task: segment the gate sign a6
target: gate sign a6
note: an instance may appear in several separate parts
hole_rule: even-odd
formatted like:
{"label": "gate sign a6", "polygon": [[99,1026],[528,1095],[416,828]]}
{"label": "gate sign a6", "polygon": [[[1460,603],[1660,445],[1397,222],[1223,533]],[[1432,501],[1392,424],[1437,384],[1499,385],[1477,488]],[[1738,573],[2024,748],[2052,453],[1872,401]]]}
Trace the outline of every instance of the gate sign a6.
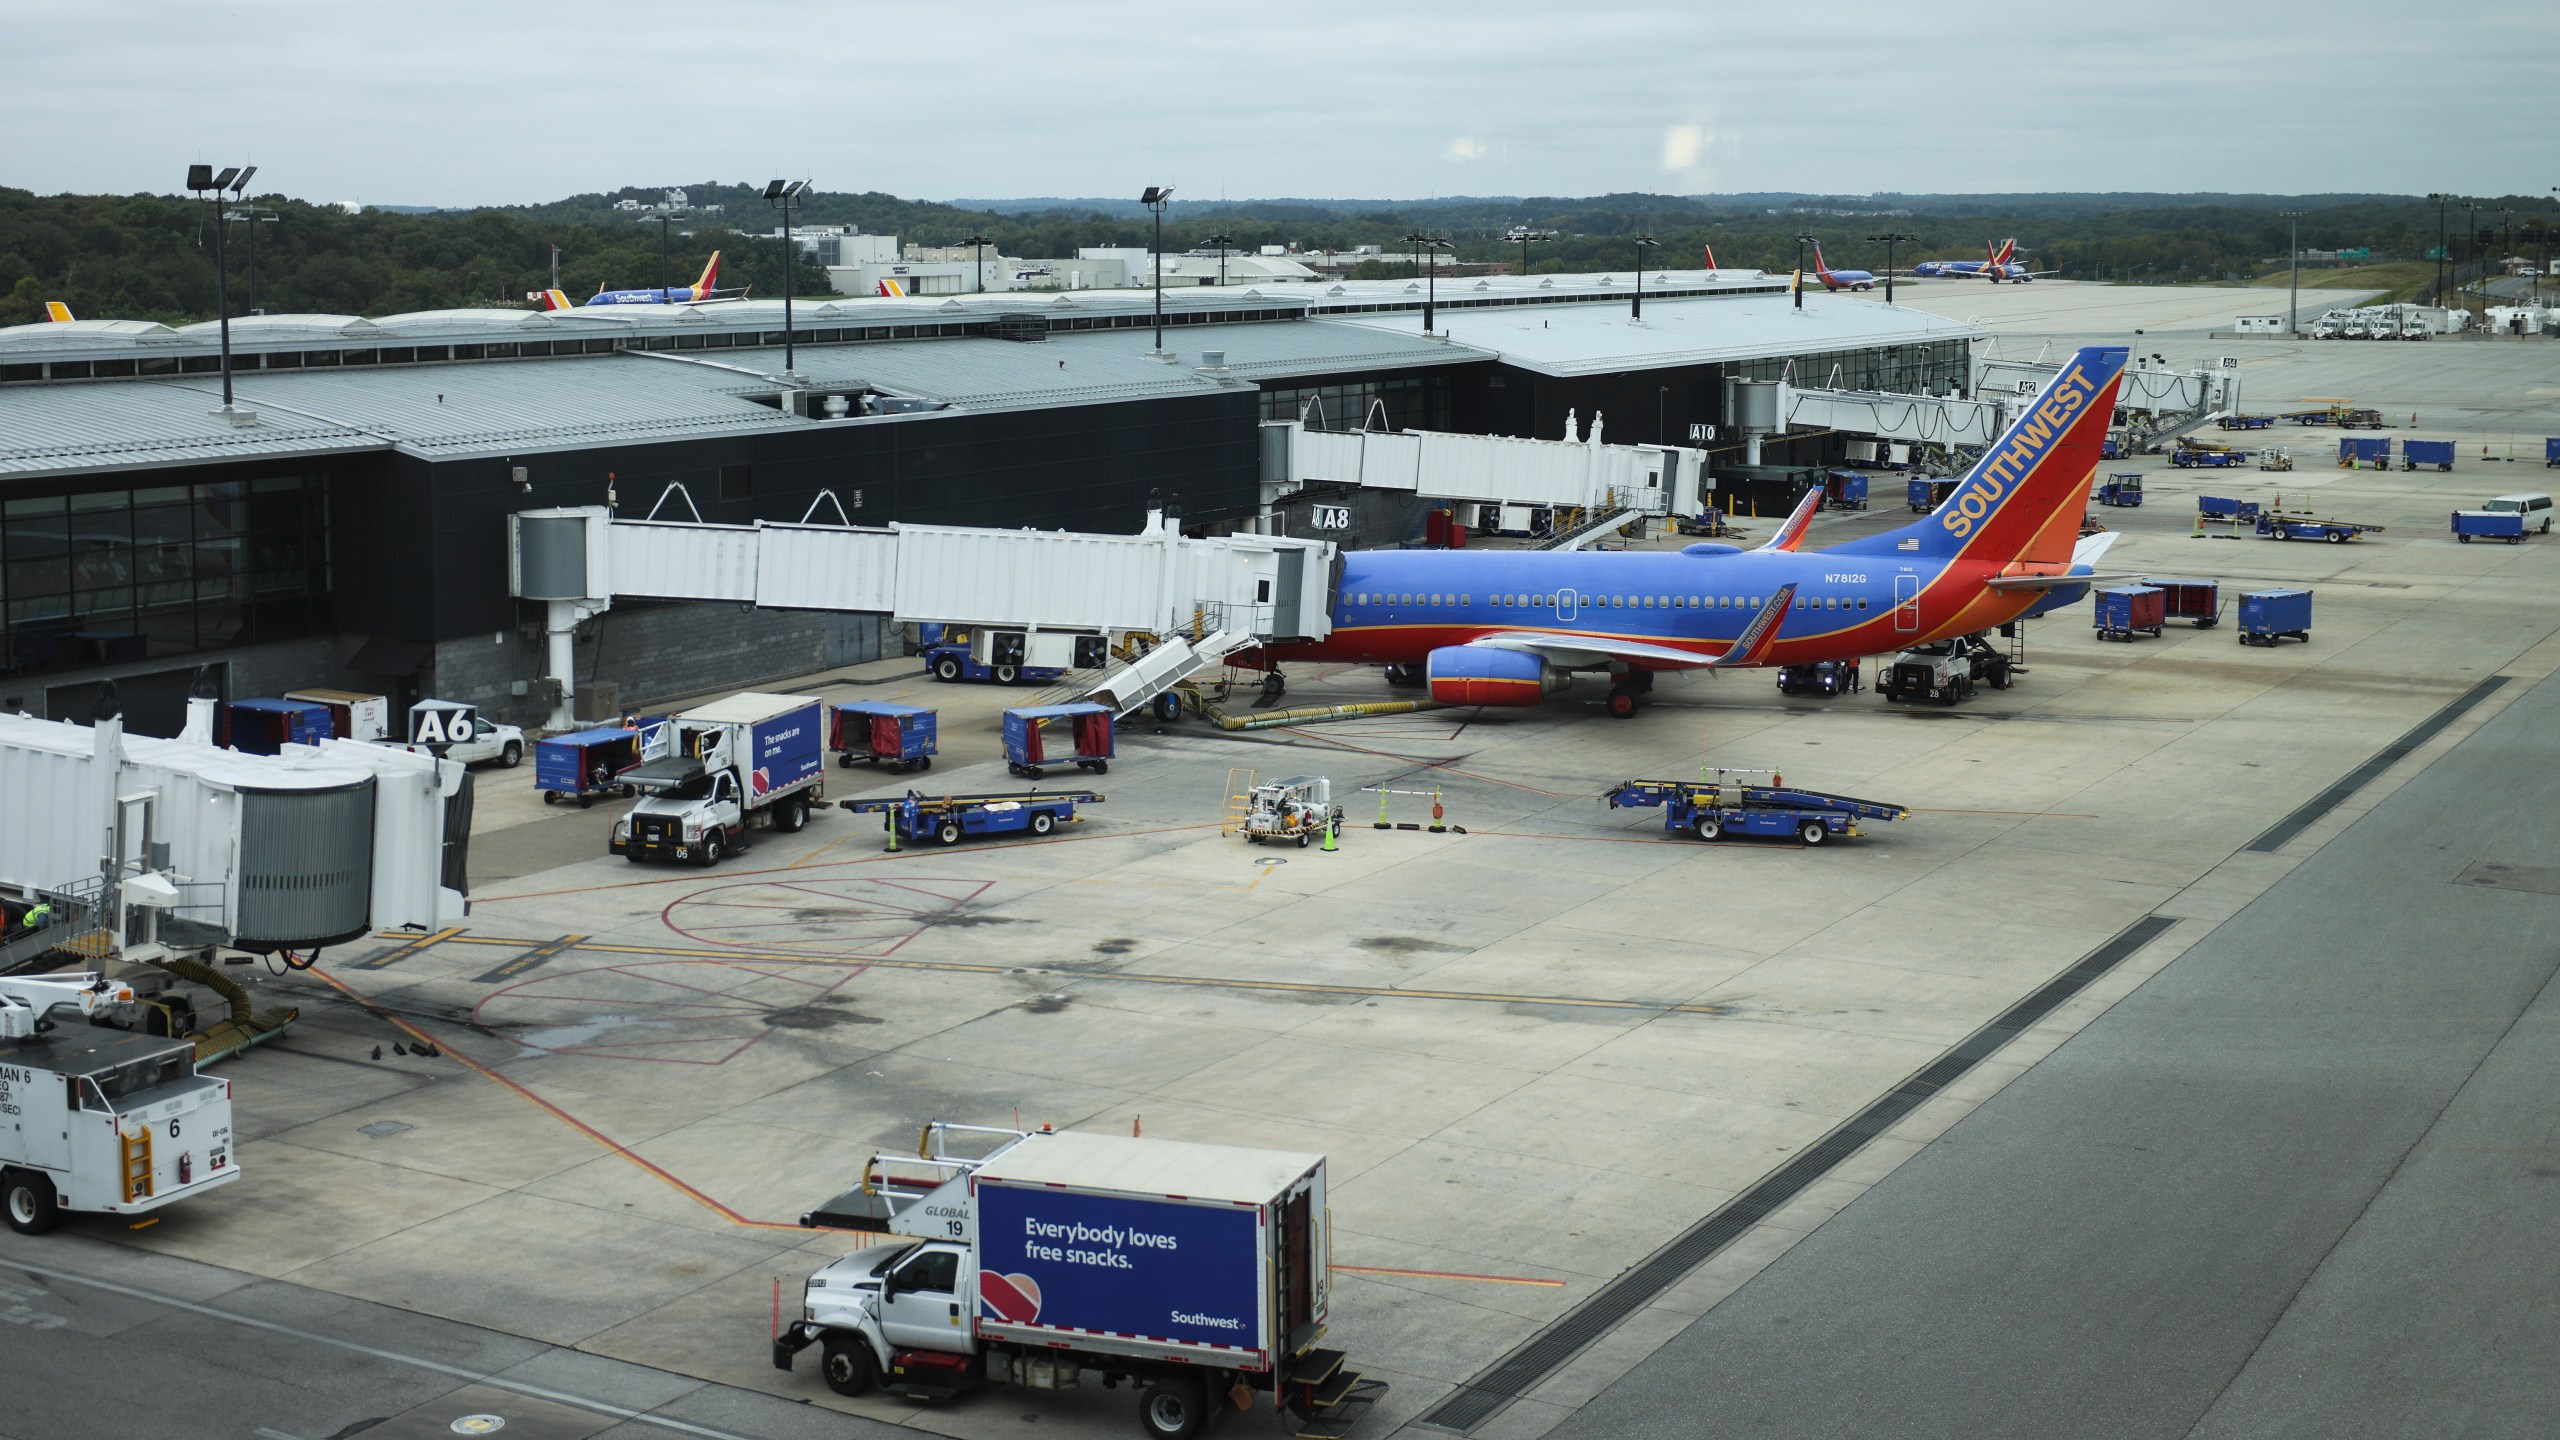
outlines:
{"label": "gate sign a6", "polygon": [[413,707],[410,719],[410,744],[442,746],[471,742],[477,734],[476,707],[455,702],[425,701]]}
{"label": "gate sign a6", "polygon": [[1351,509],[1347,506],[1316,504],[1311,506],[1311,526],[1317,530],[1345,531],[1351,528]]}

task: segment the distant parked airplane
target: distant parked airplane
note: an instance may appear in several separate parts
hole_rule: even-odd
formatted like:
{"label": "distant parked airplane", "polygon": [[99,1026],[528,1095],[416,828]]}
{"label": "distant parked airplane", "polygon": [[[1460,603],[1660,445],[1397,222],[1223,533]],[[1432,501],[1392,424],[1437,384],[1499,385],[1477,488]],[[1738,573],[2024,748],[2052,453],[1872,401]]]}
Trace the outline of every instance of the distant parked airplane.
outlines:
{"label": "distant parked airplane", "polygon": [[1826,266],[1818,242],[1814,246],[1815,274],[1828,290],[1872,290],[1877,279],[1870,271],[1845,269],[1835,271]]}
{"label": "distant parked airplane", "polygon": [[[715,286],[722,254],[714,250],[696,283],[686,287],[608,290],[600,286],[596,294],[583,302],[584,306],[639,304],[685,304],[737,298],[746,294],[747,286],[723,290]],[[543,291],[546,310],[559,311],[578,307],[559,289]]]}
{"label": "distant parked airplane", "polygon": [[2059,273],[2054,271],[2034,272],[2015,262],[2016,241],[2009,239],[1987,247],[1985,260],[1928,260],[1915,263],[1909,273],[1916,278],[1981,278],[1996,284],[2005,280],[2016,283],[2028,283],[2039,276]]}

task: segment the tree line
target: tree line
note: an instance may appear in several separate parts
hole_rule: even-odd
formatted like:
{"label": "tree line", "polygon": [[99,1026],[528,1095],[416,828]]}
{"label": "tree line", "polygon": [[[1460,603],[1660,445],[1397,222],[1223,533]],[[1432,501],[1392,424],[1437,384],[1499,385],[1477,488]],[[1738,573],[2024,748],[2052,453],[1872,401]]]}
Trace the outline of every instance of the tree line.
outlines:
{"label": "tree line", "polygon": [[[2473,261],[2508,246],[2539,256],[2550,203],[2521,196],[2481,202],[2478,229],[2463,233],[2473,213],[2405,195],[1674,196],[1618,194],[1580,198],[1471,197],[1394,203],[1303,200],[1175,202],[1164,219],[1167,250],[1208,249],[1219,235],[1240,251],[1270,244],[1337,252],[1378,245],[1386,257],[1364,273],[1402,273],[1412,234],[1447,239],[1443,259],[1518,265],[1522,247],[1505,237],[1521,227],[1546,236],[1528,248],[1533,273],[1648,268],[1695,268],[1709,245],[1723,266],[1787,271],[1811,254],[1796,237],[1815,236],[1832,266],[1883,270],[1887,247],[1866,237],[1894,231],[1919,238],[1895,246],[1894,261],[1979,257],[1990,243],[2016,237],[2024,264],[2070,278],[2158,284],[2244,278],[2287,256],[2287,209],[2299,209],[2303,249],[2371,249],[2374,258],[2422,259],[2438,244],[2440,217],[2457,261]],[[522,306],[551,280],[551,248],[558,245],[560,286],[580,300],[598,288],[654,287],[662,274],[658,226],[614,202],[656,203],[665,188],[624,187],[534,206],[352,213],[269,194],[251,202],[278,218],[258,226],[255,304],[270,313],[370,314],[482,305]],[[213,207],[188,197],[53,195],[0,188],[0,325],[40,320],[45,300],[65,300],[79,316],[189,323],[215,314]],[[996,253],[1023,258],[1068,258],[1084,247],[1152,245],[1154,219],[1130,201],[1063,201],[1034,209],[943,204],[874,193],[814,191],[794,215],[798,225],[850,225],[931,246],[983,235]],[[706,182],[682,186],[698,210],[672,226],[665,267],[674,283],[689,283],[715,248],[725,254],[721,282],[779,296],[785,267],[775,213],[754,186]],[[234,313],[250,308],[246,224],[233,221],[230,237]],[[791,273],[800,294],[827,293],[826,271],[804,253]],[[1639,235],[1660,243],[1639,253]]]}

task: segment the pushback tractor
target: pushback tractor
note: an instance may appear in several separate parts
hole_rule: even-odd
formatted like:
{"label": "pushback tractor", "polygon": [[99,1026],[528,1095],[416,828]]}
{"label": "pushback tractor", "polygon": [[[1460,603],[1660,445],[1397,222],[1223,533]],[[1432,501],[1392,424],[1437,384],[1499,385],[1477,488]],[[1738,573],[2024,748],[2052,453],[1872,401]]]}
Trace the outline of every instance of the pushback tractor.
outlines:
{"label": "pushback tractor", "polygon": [[878,1389],[926,1400],[950,1399],[1000,1382],[1029,1390],[1135,1387],[1141,1429],[1156,1440],[1189,1440],[1221,1409],[1252,1409],[1264,1395],[1277,1405],[1285,1433],[1321,1440],[1344,1436],[1387,1387],[1346,1369],[1343,1352],[1318,1347],[1328,1320],[1330,1230],[1324,1156],[1122,1136],[994,1129],[939,1123],[928,1125],[915,1154],[875,1156],[856,1187],[802,1218],[812,1228],[889,1229],[883,1243],[842,1256],[807,1279],[798,1316],[773,1341],[773,1364],[788,1371],[798,1351],[817,1345],[825,1384],[848,1397]]}
{"label": "pushback tractor", "polygon": [[236,1180],[229,1082],[197,1074],[194,1042],[136,1033],[97,1021],[133,1023],[138,998],[132,986],[95,975],[0,978],[0,1214],[20,1234],[52,1230],[66,1211],[136,1216]]}

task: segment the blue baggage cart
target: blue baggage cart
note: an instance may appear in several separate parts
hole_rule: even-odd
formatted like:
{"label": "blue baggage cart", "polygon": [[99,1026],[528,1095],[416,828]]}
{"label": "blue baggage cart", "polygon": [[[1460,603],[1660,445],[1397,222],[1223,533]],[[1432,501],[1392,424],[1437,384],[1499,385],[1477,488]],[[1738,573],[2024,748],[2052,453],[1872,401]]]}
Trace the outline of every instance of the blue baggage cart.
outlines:
{"label": "blue baggage cart", "polygon": [[1825,480],[1825,508],[1849,510],[1864,510],[1869,507],[1870,479],[1865,473],[1835,470],[1828,473]]}
{"label": "blue baggage cart", "polygon": [[2221,606],[2218,582],[2213,580],[2145,577],[2138,582],[2143,586],[2160,589],[2164,597],[2163,618],[2192,620],[2198,629],[2211,628],[2218,623]]}
{"label": "blue baggage cart", "polygon": [[2546,438],[2546,468],[2560,467],[2560,437]]}
{"label": "blue baggage cart", "polygon": [[2450,514],[2451,531],[2461,543],[2470,543],[2474,538],[2502,539],[2511,544],[2521,543],[2525,533],[2523,516],[2520,512],[2498,511],[2457,511]]}
{"label": "blue baggage cart", "polygon": [[2344,437],[2339,442],[2338,463],[2341,468],[2355,468],[2361,465],[2379,469],[2389,469],[2392,442],[2389,437]]}
{"label": "blue baggage cart", "polygon": [[2238,640],[2244,644],[2274,646],[2280,639],[2290,637],[2308,642],[2312,608],[2312,592],[2304,589],[2267,589],[2244,592],[2240,598]]}
{"label": "blue baggage cart", "polygon": [[2198,511],[2202,518],[2249,522],[2258,519],[2261,508],[2258,502],[2206,495],[2198,495]]}
{"label": "blue baggage cart", "polygon": [[2455,461],[2455,442],[2448,440],[2425,440],[2409,439],[2402,443],[2402,466],[2404,470],[2414,470],[2422,466],[2431,466],[2443,472],[2451,472]]}
{"label": "blue baggage cart", "polygon": [[[1010,773],[1033,779],[1042,778],[1044,765],[1069,763],[1096,774],[1107,773],[1114,750],[1115,737],[1112,713],[1108,707],[1090,701],[1059,705],[1015,708],[1002,712],[1003,736]],[[1054,727],[1065,732],[1071,747],[1065,754],[1052,755],[1046,732]]]}
{"label": "blue baggage cart", "polygon": [[1909,510],[1918,513],[1926,513],[1933,510],[1947,498],[1959,482],[1955,479],[1942,478],[1936,479],[1920,478],[1907,481],[1906,500]]}
{"label": "blue baggage cart", "polygon": [[2109,474],[2097,493],[2097,502],[2103,506],[2123,508],[2139,508],[2143,502],[2143,476],[2137,472],[2118,472]]}
{"label": "blue baggage cart", "polygon": [[2146,584],[2097,590],[2093,600],[2094,624],[2098,639],[2130,641],[2139,633],[2156,638],[2162,635],[2166,616],[2166,596],[2160,588]]}
{"label": "blue baggage cart", "polygon": [[836,752],[838,767],[850,768],[859,760],[905,772],[929,770],[938,747],[938,715],[934,710],[876,701],[857,701],[837,704],[832,710],[830,748]]}
{"label": "blue baggage cart", "polygon": [[216,743],[247,754],[277,755],[285,744],[310,744],[335,736],[330,709],[319,703],[263,698],[235,700],[221,710],[222,726]]}
{"label": "blue baggage cart", "polygon": [[597,795],[630,795],[636,791],[622,776],[646,761],[662,757],[670,734],[665,717],[655,717],[624,726],[595,727],[536,741],[534,783],[546,805],[573,798],[584,809]]}

